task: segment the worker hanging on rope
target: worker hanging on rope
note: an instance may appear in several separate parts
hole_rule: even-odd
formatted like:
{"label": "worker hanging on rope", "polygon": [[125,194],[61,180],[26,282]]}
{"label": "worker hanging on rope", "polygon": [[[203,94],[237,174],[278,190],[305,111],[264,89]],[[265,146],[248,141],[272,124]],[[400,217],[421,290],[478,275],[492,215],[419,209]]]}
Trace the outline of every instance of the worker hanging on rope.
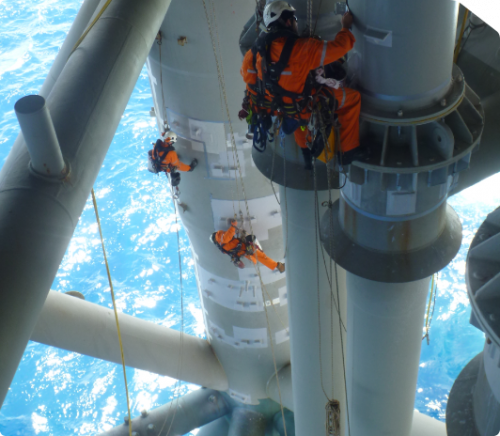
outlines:
{"label": "worker hanging on rope", "polygon": [[332,115],[328,129],[332,128],[334,110],[340,124],[340,148],[344,165],[350,163],[359,151],[359,133],[360,93],[343,85],[339,80],[331,88],[332,83],[318,83],[315,76],[322,76],[332,68],[326,68],[322,71],[317,69],[337,61],[353,48],[355,39],[350,30],[354,16],[349,12],[342,17],[342,28],[333,41],[323,41],[316,38],[307,38],[299,37],[295,8],[285,1],[278,0],[270,3],[265,7],[263,17],[268,32],[261,34],[251,49],[246,53],[241,69],[241,73],[247,86],[247,92],[239,118],[246,117],[254,132],[254,146],[262,151],[265,147],[265,132],[272,128],[271,115],[276,115],[282,119],[281,128],[284,134],[294,133],[295,139],[303,152],[307,169],[311,169],[312,155],[318,157],[324,144],[316,143],[317,131],[310,131],[314,127],[312,121],[315,108],[319,105]]}
{"label": "worker hanging on rope", "polygon": [[229,255],[233,264],[239,268],[245,268],[241,258],[244,257],[251,260],[255,265],[258,261],[271,270],[277,270],[282,274],[285,270],[285,266],[283,263],[274,261],[263,252],[254,235],[246,235],[240,234],[241,238],[234,237],[237,231],[237,221],[231,218],[229,221],[230,226],[228,230],[215,232],[210,236],[210,240],[217,246],[222,253]]}
{"label": "worker hanging on rope", "polygon": [[168,137],[164,140],[158,139],[154,145],[153,149],[148,151],[148,170],[153,173],[157,174],[164,171],[168,176],[169,174],[172,187],[178,186],[180,182],[180,175],[177,171],[186,172],[192,172],[199,162],[194,158],[189,166],[181,162],[173,146],[174,142],[174,138]]}

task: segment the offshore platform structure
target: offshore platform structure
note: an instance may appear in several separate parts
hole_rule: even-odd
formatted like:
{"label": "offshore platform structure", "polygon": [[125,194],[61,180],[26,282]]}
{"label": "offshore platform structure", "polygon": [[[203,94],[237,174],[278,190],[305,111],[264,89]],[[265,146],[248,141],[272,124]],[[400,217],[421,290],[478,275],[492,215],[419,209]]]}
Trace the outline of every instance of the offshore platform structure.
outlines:
{"label": "offshore platform structure", "polygon": [[[167,404],[104,433],[108,435],[181,435],[200,427],[199,436],[286,435],[418,436],[493,435],[499,432],[498,354],[498,315],[482,304],[494,300],[498,279],[484,291],[474,280],[492,276],[494,271],[469,279],[476,322],[487,332],[488,357],[475,361],[471,370],[477,380],[463,376],[465,389],[452,390],[447,425],[413,411],[425,304],[431,276],[449,263],[461,245],[461,224],[447,201],[448,196],[499,170],[499,123],[489,123],[489,115],[499,113],[500,64],[488,64],[496,79],[484,84],[473,74],[474,54],[464,53],[462,69],[453,62],[459,6],[452,0],[350,0],[356,43],[346,62],[351,86],[362,92],[361,142],[372,150],[370,156],[345,167],[341,173],[316,161],[313,171],[307,171],[292,136],[268,144],[264,154],[252,149],[245,123],[235,121],[244,88],[239,72],[242,57],[237,42],[249,46],[258,35],[263,1],[203,0],[186,7],[186,0],[114,0],[106,7],[104,1],[86,0],[39,95],[20,100],[15,106],[23,130],[0,174],[0,331],[10,333],[0,335],[0,400],[1,404],[29,339],[114,362],[121,362],[110,310],[66,295],[50,291],[50,287],[142,66],[147,63],[159,132],[169,129],[178,139],[176,149],[199,160],[199,168],[182,181],[182,220],[191,241],[207,337],[205,341],[122,314],[120,320],[127,365],[197,384],[205,388],[184,396],[174,408]],[[230,218],[237,218],[240,228],[256,236],[270,258],[286,261],[286,276],[260,267],[235,268],[208,239],[212,231],[226,229]],[[334,15],[335,2],[294,1],[300,25],[330,41],[340,29],[340,19]],[[499,39],[491,28],[475,42],[494,48]],[[469,67],[480,97],[466,83]],[[462,432],[462,415],[467,414],[468,433]],[[494,257],[495,248],[481,250]],[[470,386],[477,386],[471,399]]]}

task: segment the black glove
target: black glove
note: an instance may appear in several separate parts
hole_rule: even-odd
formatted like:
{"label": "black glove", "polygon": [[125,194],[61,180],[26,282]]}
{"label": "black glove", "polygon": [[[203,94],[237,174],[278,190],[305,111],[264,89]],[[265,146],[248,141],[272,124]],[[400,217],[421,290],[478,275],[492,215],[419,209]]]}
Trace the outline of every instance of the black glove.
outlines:
{"label": "black glove", "polygon": [[198,160],[197,159],[193,159],[193,160],[190,165],[190,169],[189,172],[192,172],[197,165],[198,164]]}

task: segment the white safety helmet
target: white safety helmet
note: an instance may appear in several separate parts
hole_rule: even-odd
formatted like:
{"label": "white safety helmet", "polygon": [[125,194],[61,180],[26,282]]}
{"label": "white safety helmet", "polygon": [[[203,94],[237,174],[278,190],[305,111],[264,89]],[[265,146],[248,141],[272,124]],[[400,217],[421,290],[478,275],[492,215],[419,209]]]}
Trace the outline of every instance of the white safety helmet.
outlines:
{"label": "white safety helmet", "polygon": [[285,11],[295,12],[297,10],[287,2],[282,0],[278,0],[267,4],[264,10],[263,14],[263,18],[265,26],[267,27],[271,24],[276,21],[280,18],[282,13]]}
{"label": "white safety helmet", "polygon": [[216,244],[216,233],[218,232],[215,232],[211,234],[209,238],[212,243]]}

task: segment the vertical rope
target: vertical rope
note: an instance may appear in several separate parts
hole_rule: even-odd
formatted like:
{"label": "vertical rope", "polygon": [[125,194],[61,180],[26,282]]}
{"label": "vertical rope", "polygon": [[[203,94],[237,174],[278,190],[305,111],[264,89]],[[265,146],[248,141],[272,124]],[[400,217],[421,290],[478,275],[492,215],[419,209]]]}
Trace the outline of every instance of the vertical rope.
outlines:
{"label": "vertical rope", "polygon": [[131,417],[129,395],[124,355],[123,347],[116,304],[114,291],[108,263],[100,220],[98,210],[94,189],[92,188],[91,192],[95,213],[99,231],[104,259],[109,283],[113,306],[120,350],[123,372],[126,395],[128,416],[129,422],[128,428],[129,432],[129,436],[132,436],[132,421]]}

